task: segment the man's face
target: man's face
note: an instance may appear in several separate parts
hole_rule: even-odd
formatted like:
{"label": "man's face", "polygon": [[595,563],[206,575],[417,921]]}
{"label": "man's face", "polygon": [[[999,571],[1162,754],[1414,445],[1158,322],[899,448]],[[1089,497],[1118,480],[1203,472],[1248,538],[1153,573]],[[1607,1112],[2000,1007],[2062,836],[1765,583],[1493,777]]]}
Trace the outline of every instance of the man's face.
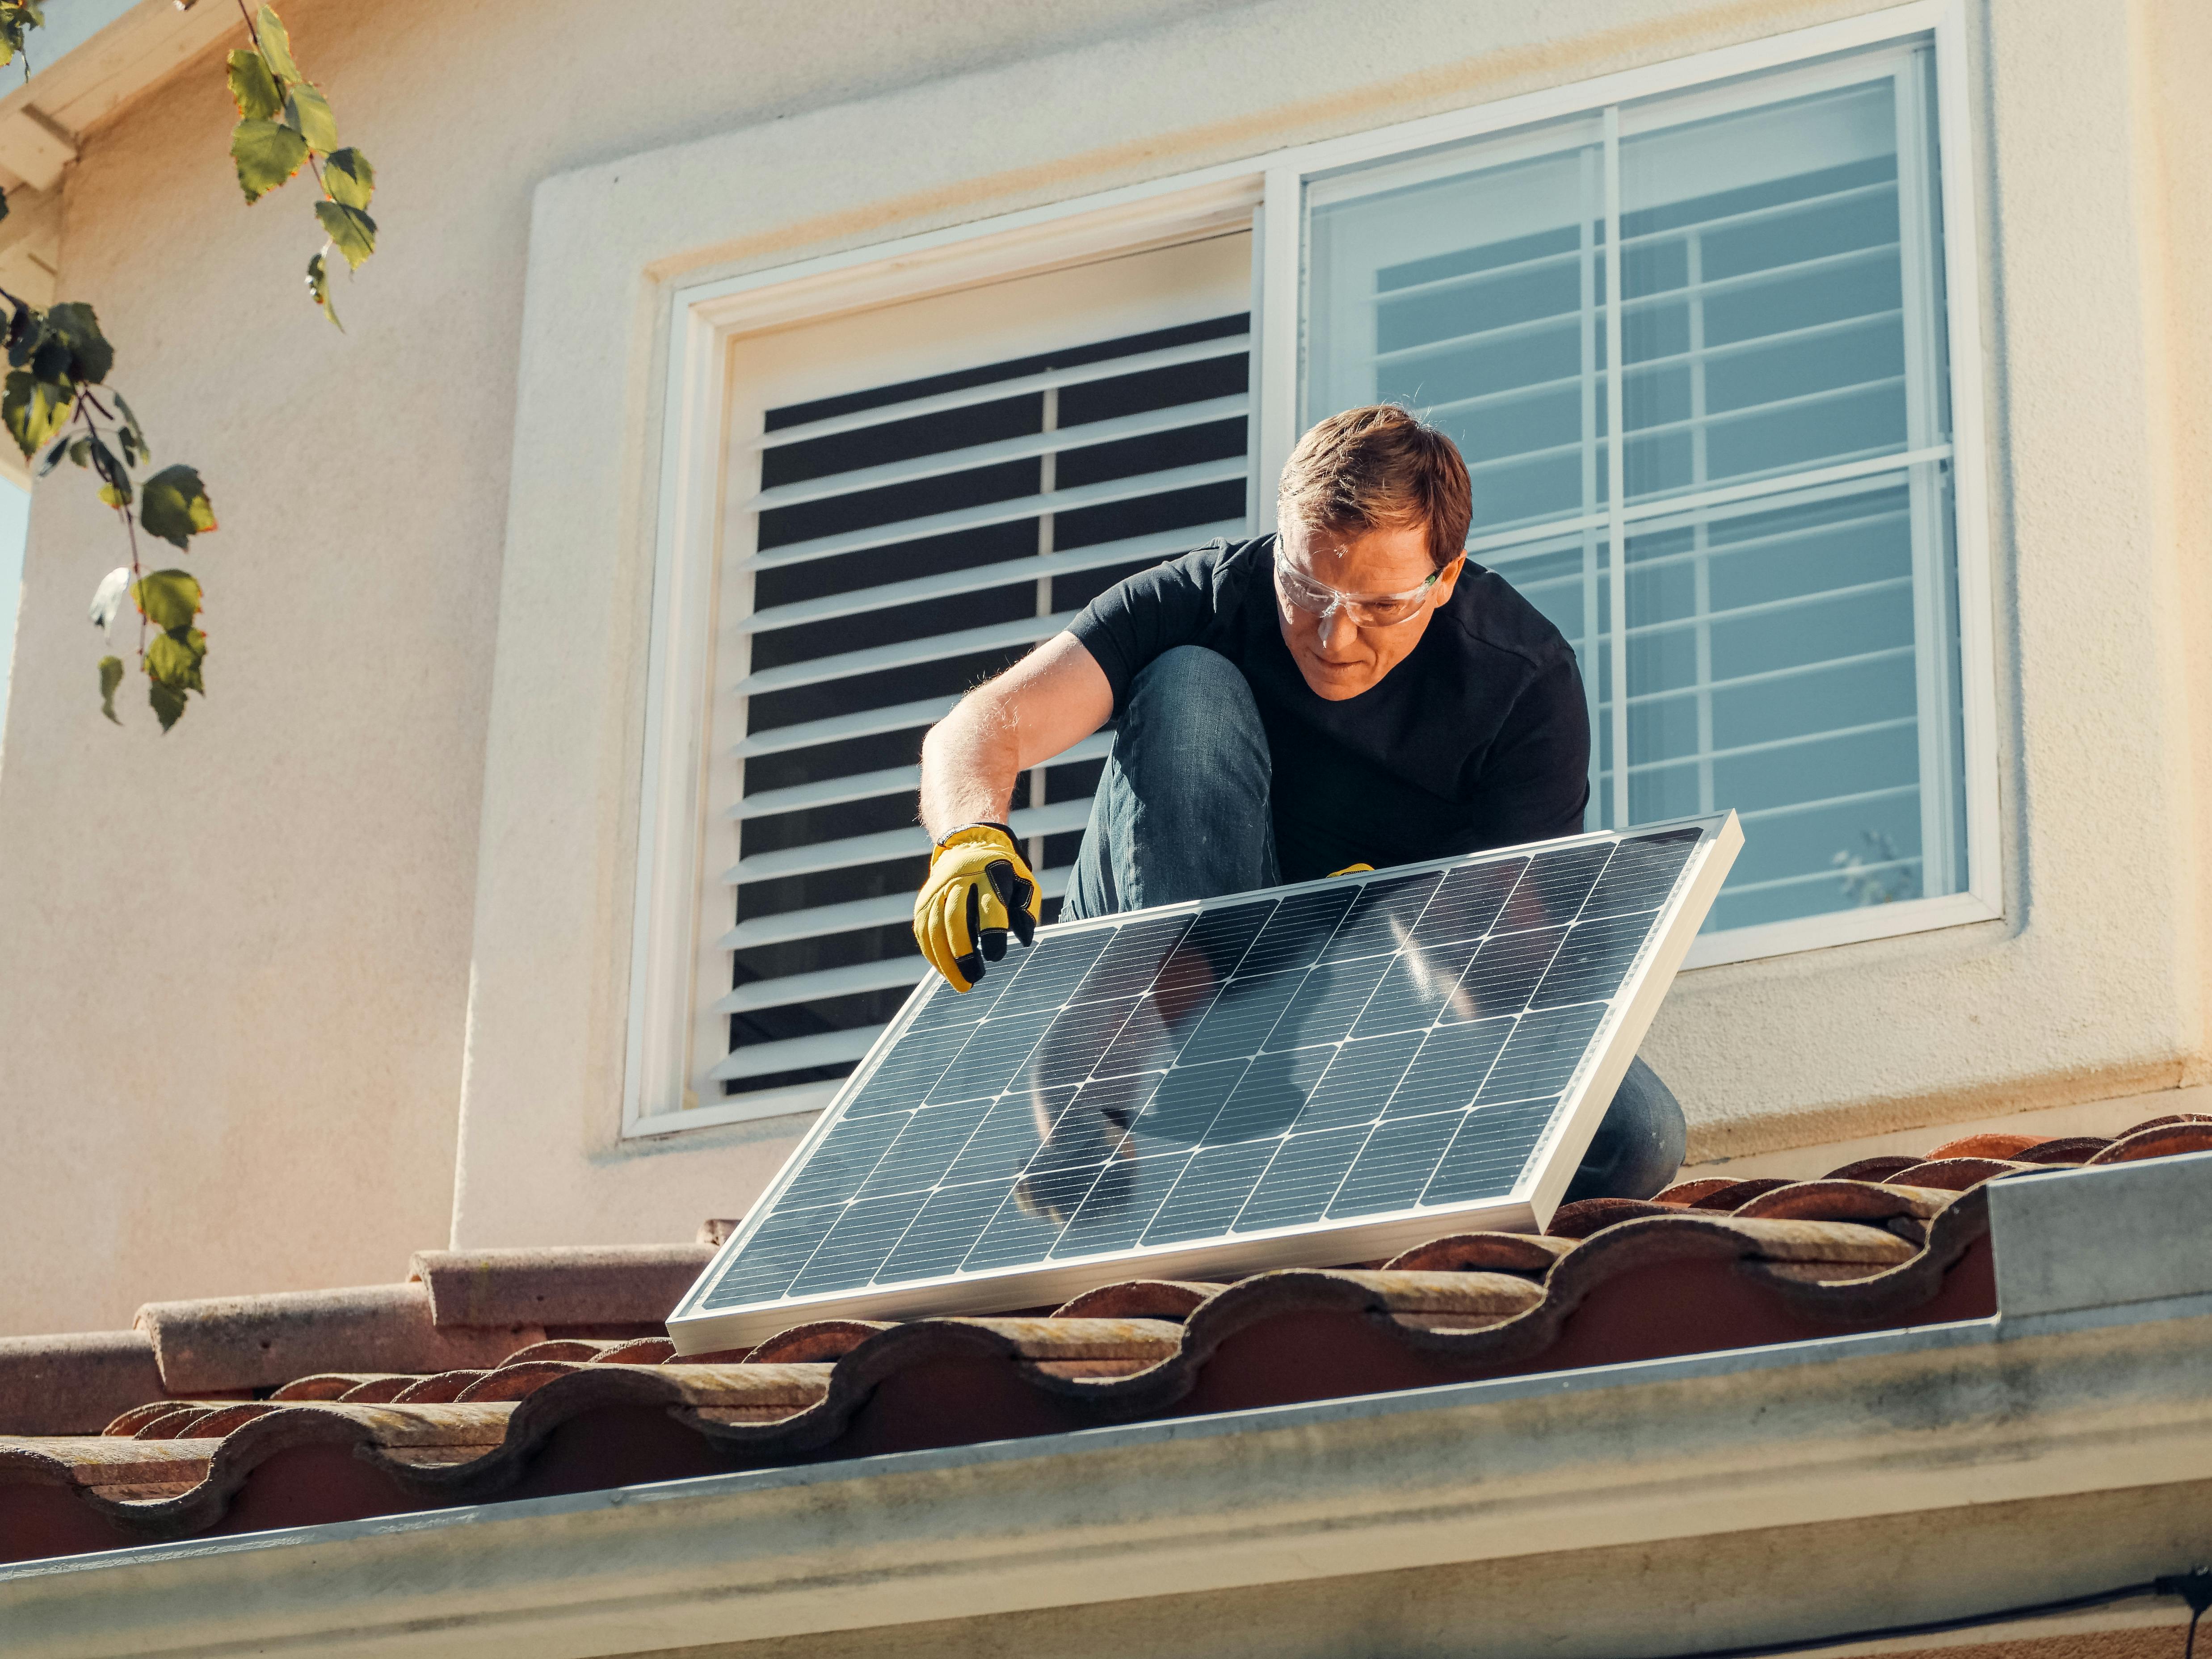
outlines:
{"label": "man's face", "polygon": [[[1374,687],[1419,643],[1436,607],[1449,598],[1464,561],[1455,560],[1442,572],[1409,618],[1387,626],[1360,626],[1341,605],[1324,617],[1293,602],[1280,578],[1275,583],[1279,621],[1285,643],[1310,690],[1325,700],[1343,702]],[[1323,586],[1359,599],[1395,595],[1419,586],[1432,572],[1425,526],[1347,533],[1315,528],[1287,520],[1279,532],[1280,558],[1291,569]]]}

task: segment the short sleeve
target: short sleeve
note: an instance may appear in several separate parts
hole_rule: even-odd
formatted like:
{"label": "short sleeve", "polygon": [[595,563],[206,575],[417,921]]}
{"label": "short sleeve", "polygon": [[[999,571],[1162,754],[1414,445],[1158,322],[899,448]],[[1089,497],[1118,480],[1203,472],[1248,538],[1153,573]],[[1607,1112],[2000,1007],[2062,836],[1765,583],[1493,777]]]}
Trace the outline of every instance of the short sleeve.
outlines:
{"label": "short sleeve", "polygon": [[1112,688],[1115,714],[1121,713],[1131,683],[1144,668],[1176,646],[1199,643],[1208,632],[1216,613],[1214,569],[1228,551],[1224,544],[1217,543],[1133,574],[1097,596],[1069,623],[1068,629],[1097,663]]}

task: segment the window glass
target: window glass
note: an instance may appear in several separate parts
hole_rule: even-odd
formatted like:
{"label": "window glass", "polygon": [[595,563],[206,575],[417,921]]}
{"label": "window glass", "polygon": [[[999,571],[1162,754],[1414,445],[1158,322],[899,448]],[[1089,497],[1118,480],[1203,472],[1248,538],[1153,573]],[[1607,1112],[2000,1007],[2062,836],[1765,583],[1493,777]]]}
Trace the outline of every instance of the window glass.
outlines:
{"label": "window glass", "polygon": [[1400,399],[1435,418],[1462,447],[1474,484],[1471,553],[1509,578],[1567,634],[1581,657],[1594,730],[1590,824],[1620,826],[1734,806],[1747,840],[1708,927],[1738,927],[1960,890],[1967,884],[1937,185],[1926,47],[1784,71],[1352,170],[1310,183],[1302,424],[1365,401]]}

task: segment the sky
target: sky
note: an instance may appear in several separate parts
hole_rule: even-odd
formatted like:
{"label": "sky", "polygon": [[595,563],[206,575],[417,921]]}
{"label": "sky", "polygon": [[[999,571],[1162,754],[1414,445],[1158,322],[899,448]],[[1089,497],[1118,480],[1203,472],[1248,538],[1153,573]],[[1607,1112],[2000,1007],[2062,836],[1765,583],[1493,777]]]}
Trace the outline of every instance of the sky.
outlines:
{"label": "sky", "polygon": [[4,728],[9,679],[9,665],[15,640],[17,608],[21,588],[23,557],[29,500],[28,491],[0,479],[0,728]]}

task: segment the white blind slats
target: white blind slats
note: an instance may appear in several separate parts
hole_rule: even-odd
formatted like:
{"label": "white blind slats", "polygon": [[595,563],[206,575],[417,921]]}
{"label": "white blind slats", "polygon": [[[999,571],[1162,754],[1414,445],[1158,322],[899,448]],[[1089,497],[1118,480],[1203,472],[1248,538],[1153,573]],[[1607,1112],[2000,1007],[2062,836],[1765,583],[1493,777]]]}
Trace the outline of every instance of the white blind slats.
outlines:
{"label": "white blind slats", "polygon": [[752,732],[731,747],[729,753],[733,760],[761,757],[935,723],[957,704],[958,696],[945,696],[910,701]]}
{"label": "white blind slats", "polygon": [[[1705,300],[1742,289],[1778,285],[1787,280],[1813,276],[1838,268],[1896,257],[1897,245],[1893,241],[1724,277],[1665,288],[1627,297],[1620,307],[1625,314],[1680,304],[1689,299]],[[1373,361],[1384,367],[1473,347],[1492,344],[1573,325],[1580,314],[1578,307],[1566,307],[1538,317],[1482,326],[1375,352]],[[1789,338],[1794,331],[1784,329],[1756,336],[1756,343],[1765,347]],[[1645,366],[1640,359],[1628,363],[1632,375]],[[1379,303],[1397,301],[1395,292],[1377,296]]]}
{"label": "white blind slats", "polygon": [[1137,373],[1248,356],[1251,343],[1248,335],[1238,334],[1074,365],[883,405],[770,431],[754,441],[754,447],[765,449],[1001,401],[1009,398],[1127,376]]}
{"label": "white blind slats", "polygon": [[[933,844],[927,831],[916,826],[744,856],[720,878],[726,885],[777,878],[920,855],[927,852]],[[1090,803],[1088,798],[1012,811],[1008,822],[1018,840],[1082,829],[1087,821]]]}
{"label": "white blind slats", "polygon": [[1013,460],[1034,459],[1247,415],[1249,399],[1239,394],[1188,404],[1169,407],[888,463],[763,490],[747,505],[753,512],[824,500]]}
{"label": "white blind slats", "polygon": [[[749,919],[723,934],[716,942],[718,949],[737,951],[902,923],[909,920],[914,904],[911,894],[899,894],[784,912]],[[1067,866],[1058,866],[1036,872],[1042,899],[1063,897],[1071,872]]]}
{"label": "white blind slats", "polygon": [[744,563],[745,568],[778,568],[801,562],[905,543],[949,533],[1121,502],[1208,484],[1244,481],[1248,467],[1240,456],[988,503],[785,544],[755,554]]}
{"label": "white blind slats", "polygon": [[1077,613],[1070,611],[937,635],[813,659],[756,672],[737,682],[732,690],[738,696],[753,696],[1039,641],[1060,631]]}
{"label": "white blind slats", "polygon": [[[920,765],[909,765],[848,775],[750,794],[726,811],[726,817],[743,820],[802,809],[831,805],[889,794],[919,791]],[[1103,758],[1111,750],[1112,733],[1103,732],[1084,739],[1052,759],[1054,765]]]}
{"label": "white blind slats", "polygon": [[710,1012],[726,1014],[791,1005],[810,1000],[876,990],[908,987],[919,981],[928,969],[926,962],[918,957],[908,957],[793,975],[738,987],[714,1004]]}
{"label": "white blind slats", "polygon": [[735,1049],[708,1073],[714,1081],[740,1081],[814,1067],[853,1062],[865,1055],[881,1027],[873,1026],[749,1044]]}
{"label": "white blind slats", "polygon": [[[725,751],[743,768],[713,810],[737,831],[736,857],[717,878],[740,917],[716,942],[735,957],[720,991],[702,998],[703,1014],[727,1022],[728,1049],[708,1076],[726,1092],[744,1093],[831,1075],[865,1052],[907,991],[928,972],[908,933],[913,903],[906,873],[930,848],[927,832],[903,818],[919,784],[921,731],[957,705],[956,695],[916,693],[973,679],[1064,628],[1082,601],[1120,571],[1171,556],[1217,537],[1242,535],[1247,471],[1242,440],[1252,407],[1240,368],[1251,344],[1241,316],[1182,328],[1184,336],[1234,322],[1234,331],[1164,346],[1173,332],[1128,337],[1126,348],[1078,346],[1088,362],[931,392],[782,428],[761,441],[761,488],[740,507],[758,523],[758,549],[738,568],[757,571],[761,610],[733,619],[725,639],[755,641],[719,688],[747,723],[799,693],[811,719],[747,733]],[[1027,773],[1027,799],[1008,819],[1048,900],[1066,894],[1071,838],[1088,823],[1091,803],[1072,769],[1109,756],[1112,734],[1102,731]],[[808,533],[864,517],[883,521],[833,533]]]}
{"label": "white blind slats", "polygon": [[1723,928],[1958,889],[1958,724],[1950,562],[1936,180],[1927,139],[1928,56],[1917,48],[1879,54],[1803,95],[1744,88],[1675,115],[1660,101],[1602,114],[1539,161],[1504,141],[1472,140],[1458,151],[1336,176],[1309,208],[1305,420],[1374,398],[1412,397],[1459,438],[1475,476],[1479,519],[1468,550],[1501,568],[1576,644],[1594,710],[1593,811],[1615,826],[1733,805],[1768,820],[1715,906]]}
{"label": "white blind slats", "polygon": [[971,567],[778,606],[755,613],[747,624],[755,634],[1033,580],[1050,580],[1121,564],[1156,560],[1220,537],[1237,538],[1244,534],[1244,520],[1239,518],[985,565]]}

